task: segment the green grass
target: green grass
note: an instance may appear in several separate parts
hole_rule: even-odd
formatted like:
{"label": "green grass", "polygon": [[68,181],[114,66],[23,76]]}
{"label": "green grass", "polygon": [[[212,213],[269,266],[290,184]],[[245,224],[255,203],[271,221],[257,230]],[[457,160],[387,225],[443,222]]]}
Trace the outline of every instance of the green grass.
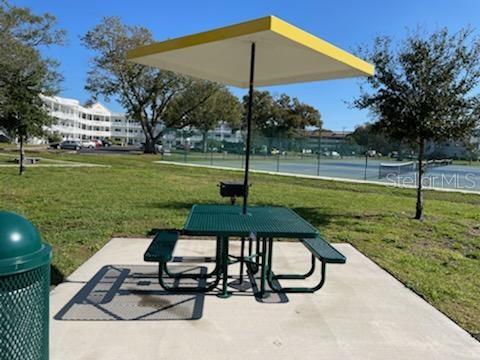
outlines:
{"label": "green grass", "polygon": [[[422,223],[412,219],[415,202],[413,191],[373,185],[364,185],[252,174],[252,202],[256,204],[271,204],[291,207],[318,228],[330,242],[349,242],[471,333],[480,334],[480,196],[439,192],[426,192],[426,218]],[[60,159],[113,165],[109,168],[29,168],[24,177],[18,177],[16,168],[0,168],[0,208],[19,212],[33,221],[39,228],[44,237],[54,248],[53,269],[57,281],[74,270],[113,236],[144,236],[150,229],[158,227],[182,227],[191,204],[221,202],[216,184],[219,180],[241,178],[241,173],[216,170],[151,164],[160,157],[138,155],[63,155]],[[52,154],[41,153],[41,157],[56,157]]]}

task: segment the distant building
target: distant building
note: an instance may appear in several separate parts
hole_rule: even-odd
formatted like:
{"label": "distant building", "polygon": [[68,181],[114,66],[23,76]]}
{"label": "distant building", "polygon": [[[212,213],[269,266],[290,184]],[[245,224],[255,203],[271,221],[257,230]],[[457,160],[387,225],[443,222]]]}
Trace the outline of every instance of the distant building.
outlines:
{"label": "distant building", "polygon": [[326,146],[342,145],[348,142],[348,136],[349,135],[353,132],[347,131],[341,131],[343,132],[338,131],[322,130],[321,132],[321,136],[322,144]]}
{"label": "distant building", "polygon": [[456,141],[452,140],[448,141],[435,143],[433,142],[428,143],[425,150],[427,155],[432,157],[439,158],[467,159],[469,159],[473,156],[478,158],[480,151],[480,128],[475,130],[470,139],[468,144],[464,141]]}
{"label": "distant building", "polygon": [[[140,123],[130,119],[121,113],[114,113],[98,102],[90,106],[81,106],[78,100],[56,97],[42,96],[49,114],[57,120],[47,129],[51,132],[57,134],[64,140],[71,139],[82,140],[105,139],[124,145],[137,145],[145,141],[144,133]],[[168,147],[175,147],[188,141],[191,147],[198,147],[203,141],[203,135],[194,129],[187,128],[183,131],[167,131],[163,138],[164,145]],[[233,132],[227,123],[221,122],[212,130],[208,132],[208,139],[229,142],[242,142],[241,131]],[[191,136],[183,136],[188,132]],[[159,128],[164,126],[159,124]]]}
{"label": "distant building", "polygon": [[90,106],[81,106],[78,100],[56,97],[50,97],[42,96],[50,115],[56,119],[56,122],[48,129],[52,132],[58,134],[63,140],[70,139],[82,140],[93,139],[107,139],[124,144],[137,144],[141,142],[145,139],[141,126],[138,122],[126,118],[124,114],[116,113],[112,112],[100,103],[96,103]]}
{"label": "distant building", "polygon": [[312,138],[318,138],[319,136],[327,143],[343,143],[348,140],[347,137],[353,132],[349,131],[335,131],[324,129],[322,130],[305,130],[303,133],[304,136]]}
{"label": "distant building", "polygon": [[352,147],[348,136],[353,132],[347,131],[316,130],[312,131],[305,131],[303,134],[307,140],[304,147],[310,149],[315,153],[321,152],[322,153],[330,153],[334,151],[342,155],[354,155],[357,151],[356,147]]}
{"label": "distant building", "polygon": [[[186,128],[177,130],[173,129],[169,129],[165,131],[165,135],[163,137],[163,143],[166,147],[175,148],[180,148],[199,149],[203,146],[204,134],[194,128],[186,127]],[[206,137],[208,142],[239,143],[243,142],[243,137],[240,130],[234,131],[226,122],[220,122],[214,129],[207,132]]]}

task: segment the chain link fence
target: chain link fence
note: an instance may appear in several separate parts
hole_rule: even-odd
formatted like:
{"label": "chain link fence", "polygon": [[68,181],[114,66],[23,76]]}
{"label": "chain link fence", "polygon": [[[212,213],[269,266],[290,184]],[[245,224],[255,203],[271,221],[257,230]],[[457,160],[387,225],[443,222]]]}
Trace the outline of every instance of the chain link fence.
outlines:
{"label": "chain link fence", "polygon": [[[400,150],[390,143],[381,148],[372,145],[364,146],[356,144],[352,138],[341,133],[334,133],[330,136],[303,136],[287,137],[281,136],[267,137],[254,134],[252,138],[251,155],[251,169],[279,173],[284,173],[347,179],[387,182],[406,182],[410,185],[414,184],[416,177],[416,166],[410,165],[416,162],[417,155],[414,150],[404,146]],[[243,168],[245,160],[245,143],[242,134],[233,135],[229,132],[221,133],[210,132],[204,133],[185,130],[171,130],[166,132],[163,141],[162,160],[231,168]],[[446,155],[438,154],[438,146],[436,154],[427,155],[426,159],[442,162],[442,166],[432,166],[427,168],[427,178],[441,178],[442,184],[434,187],[469,188],[480,191],[480,167],[477,162],[466,161],[453,163]],[[470,180],[466,177],[470,173]]]}

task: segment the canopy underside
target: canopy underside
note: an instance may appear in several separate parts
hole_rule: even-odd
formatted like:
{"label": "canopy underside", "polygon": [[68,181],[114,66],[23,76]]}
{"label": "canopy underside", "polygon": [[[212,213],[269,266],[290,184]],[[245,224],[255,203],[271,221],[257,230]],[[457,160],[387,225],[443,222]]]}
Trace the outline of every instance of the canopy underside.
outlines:
{"label": "canopy underside", "polygon": [[374,70],[372,65],[316,37],[277,18],[270,16],[263,18],[206,32],[157,43],[132,50],[128,54],[128,59],[134,62],[225,84],[242,88],[248,87],[250,64],[250,49],[253,41],[256,45],[255,68],[255,86],[263,86],[343,78],[372,75]]}

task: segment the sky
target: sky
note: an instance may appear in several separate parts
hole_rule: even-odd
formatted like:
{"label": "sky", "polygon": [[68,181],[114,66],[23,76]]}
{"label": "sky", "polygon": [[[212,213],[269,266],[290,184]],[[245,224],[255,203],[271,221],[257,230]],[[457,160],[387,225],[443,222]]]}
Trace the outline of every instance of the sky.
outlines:
{"label": "sky", "polygon": [[[299,0],[295,1],[275,0],[214,0],[184,0],[170,1],[148,0],[92,0],[72,1],[50,0],[10,0],[13,5],[30,7],[36,13],[49,12],[58,19],[58,27],[67,30],[68,41],[66,46],[46,49],[45,53],[61,62],[60,70],[64,77],[60,96],[76,99],[83,103],[89,99],[89,94],[84,88],[90,58],[93,54],[82,46],[80,37],[97,24],[106,16],[119,16],[125,24],[146,26],[158,41],[207,30],[269,15],[277,16],[348,51],[352,51],[360,45],[369,45],[376,36],[383,35],[391,36],[395,41],[404,38],[408,29],[414,29],[420,26],[427,31],[433,31],[445,26],[454,32],[467,25],[480,29],[480,0],[411,0],[397,1],[379,0],[349,1]],[[273,94],[286,93],[314,106],[321,112],[324,128],[341,131],[353,130],[356,126],[372,119],[368,112],[351,108],[349,104],[359,93],[359,79],[344,79],[292,85],[268,87]],[[113,111],[122,111],[121,106],[115,102],[103,103]],[[244,90],[232,90],[237,96],[244,96]]]}

